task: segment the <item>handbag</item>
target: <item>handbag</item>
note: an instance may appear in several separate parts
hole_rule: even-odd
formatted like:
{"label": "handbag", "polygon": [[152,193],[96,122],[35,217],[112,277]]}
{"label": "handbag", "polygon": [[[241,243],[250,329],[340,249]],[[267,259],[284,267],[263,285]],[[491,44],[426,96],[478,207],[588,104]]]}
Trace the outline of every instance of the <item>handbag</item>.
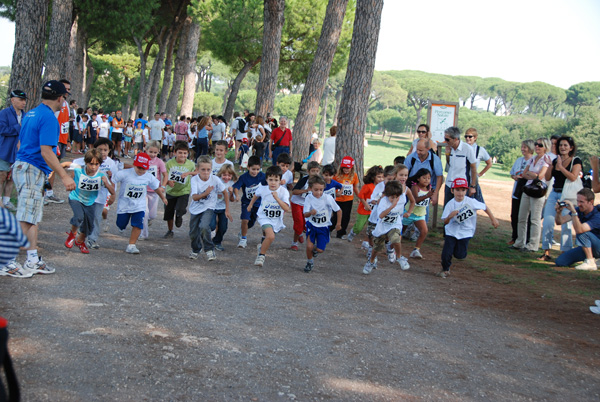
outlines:
{"label": "handbag", "polygon": [[528,180],[523,178],[521,178],[516,181],[516,184],[513,196],[518,199],[521,199],[523,193],[523,189],[525,185]]}
{"label": "handbag", "polygon": [[[571,181],[566,178],[561,195],[560,200],[561,201],[569,200],[574,202],[577,198],[577,192],[583,188],[583,184],[581,178],[577,177],[576,181]],[[570,167],[569,171],[572,171],[573,162],[574,158],[573,157]]]}
{"label": "handbag", "polygon": [[548,188],[547,184],[540,179],[536,178],[537,179],[533,179],[532,183],[528,184],[523,187],[523,192],[530,197],[535,198],[541,198],[545,196],[547,192]]}

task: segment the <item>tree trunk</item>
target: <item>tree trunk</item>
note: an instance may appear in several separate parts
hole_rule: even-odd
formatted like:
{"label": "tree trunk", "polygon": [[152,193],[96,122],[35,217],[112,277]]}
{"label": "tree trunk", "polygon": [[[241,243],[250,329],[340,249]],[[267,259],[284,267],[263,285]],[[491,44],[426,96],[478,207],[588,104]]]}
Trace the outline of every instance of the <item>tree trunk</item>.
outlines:
{"label": "tree trunk", "polygon": [[[165,61],[164,70],[163,83],[159,101],[158,106],[158,110],[162,111],[166,110],[167,101],[170,89],[172,76],[173,58],[175,43],[178,37],[181,28],[177,28],[179,29],[174,30],[170,38]],[[178,24],[179,26],[182,24]]]}
{"label": "tree trunk", "polygon": [[260,62],[260,58],[253,61],[248,61],[244,62],[244,65],[234,80],[231,86],[231,92],[228,98],[227,103],[225,110],[224,116],[226,121],[230,121],[233,115],[235,104],[236,99],[238,94],[241,83],[246,75],[254,66]]}
{"label": "tree trunk", "polygon": [[83,27],[79,26],[78,17],[76,16],[71,28],[67,71],[71,82],[71,95],[70,99],[75,100],[80,107],[84,107],[83,100],[83,93],[84,71],[85,62],[84,51],[86,47],[87,37],[86,33]]}
{"label": "tree trunk", "polygon": [[122,110],[124,118],[126,119],[131,118],[129,119],[135,120],[135,118],[137,118],[131,109],[131,104],[135,81],[135,79],[126,79],[126,86],[128,86],[128,89],[126,101],[125,105],[123,105]]}
{"label": "tree trunk", "polygon": [[282,30],[284,23],[284,18],[285,0],[264,0],[264,19],[262,57],[260,69],[255,110],[256,114],[264,117],[268,113],[273,111],[274,106],[274,102],[277,86],[277,78],[279,66]]}
{"label": "tree trunk", "polygon": [[144,113],[143,108],[144,102],[144,98],[146,83],[146,60],[142,44],[143,37],[139,38],[134,36],[133,38],[137,48],[138,54],[140,61],[140,74],[139,89],[138,104],[138,108],[137,112]]}
{"label": "tree trunk", "polygon": [[333,126],[337,126],[338,123],[339,113],[341,101],[343,90],[343,86],[342,89],[341,89],[336,92],[335,99],[336,103],[335,106],[335,110],[333,120]]}
{"label": "tree trunk", "polygon": [[364,171],[363,161],[364,147],[364,134],[366,123],[371,84],[374,70],[376,53],[380,29],[383,0],[357,0],[356,14],[349,58],[340,108],[339,123],[336,145],[336,160],[340,162],[345,155],[349,155],[354,158],[356,171],[361,181]]}
{"label": "tree trunk", "polygon": [[[301,160],[306,157],[309,147],[312,130],[315,124],[319,106],[329,75],[331,65],[338,43],[347,6],[348,0],[329,0],[315,56],[304,87],[294,127],[294,142],[292,160]],[[261,69],[266,64],[264,61],[261,65]]]}
{"label": "tree trunk", "polygon": [[200,36],[200,26],[198,23],[192,22],[189,31],[185,55],[184,74],[184,81],[183,96],[181,110],[181,114],[186,115],[191,115],[193,110],[193,106],[196,84],[197,76],[195,67],[197,58],[198,47]]}
{"label": "tree trunk", "polygon": [[178,48],[177,52],[173,77],[173,83],[167,102],[165,110],[167,114],[171,114],[173,116],[177,116],[177,109],[183,78],[184,70],[183,66],[191,22],[191,18],[187,18],[184,23],[179,39]]}
{"label": "tree trunk", "polygon": [[27,93],[28,97],[25,111],[38,105],[41,96],[42,72],[45,48],[48,7],[48,0],[19,0],[16,6],[15,41],[12,62],[9,89],[21,89]]}
{"label": "tree trunk", "polygon": [[82,99],[83,105],[89,106],[89,102],[94,75],[94,69],[91,61],[89,57],[89,54],[86,46],[84,54],[85,59],[84,78],[82,92]]}
{"label": "tree trunk", "polygon": [[321,118],[319,129],[319,135],[322,140],[322,142],[325,137],[326,123],[329,94],[329,90],[325,90],[324,98],[323,102]]}
{"label": "tree trunk", "polygon": [[48,42],[44,76],[44,81],[51,80],[70,79],[67,75],[67,64],[69,52],[69,48],[64,44],[70,42],[70,33],[73,20],[73,0],[53,0],[52,5],[52,12]]}
{"label": "tree trunk", "polygon": [[230,81],[228,81],[227,89],[226,90],[223,97],[223,102],[222,113],[221,113],[224,117],[226,110],[227,102],[232,90],[232,82]]}
{"label": "tree trunk", "polygon": [[[155,60],[153,68],[154,73],[153,76],[153,80],[150,88],[148,109],[148,113],[150,116],[154,115],[157,106],[156,101],[158,93],[161,74],[163,70],[165,55],[172,33],[172,29],[170,28],[163,33],[163,37],[159,44],[159,51]],[[159,109],[159,113],[163,111],[162,109]]]}
{"label": "tree trunk", "polygon": [[488,103],[486,112],[489,112],[492,98],[491,95],[488,99]]}

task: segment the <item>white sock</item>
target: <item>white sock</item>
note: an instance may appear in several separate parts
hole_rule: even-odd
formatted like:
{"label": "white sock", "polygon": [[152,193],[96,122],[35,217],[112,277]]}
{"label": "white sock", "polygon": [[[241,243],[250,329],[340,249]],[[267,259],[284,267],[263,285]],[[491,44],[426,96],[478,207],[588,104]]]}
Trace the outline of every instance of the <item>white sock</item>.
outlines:
{"label": "white sock", "polygon": [[27,262],[33,263],[37,263],[39,260],[39,258],[37,250],[27,250]]}
{"label": "white sock", "polygon": [[50,190],[46,190],[46,196],[48,197],[52,197],[53,195],[53,191],[51,188]]}
{"label": "white sock", "polygon": [[6,204],[10,202],[10,197],[6,196],[3,196],[2,199],[3,204]]}

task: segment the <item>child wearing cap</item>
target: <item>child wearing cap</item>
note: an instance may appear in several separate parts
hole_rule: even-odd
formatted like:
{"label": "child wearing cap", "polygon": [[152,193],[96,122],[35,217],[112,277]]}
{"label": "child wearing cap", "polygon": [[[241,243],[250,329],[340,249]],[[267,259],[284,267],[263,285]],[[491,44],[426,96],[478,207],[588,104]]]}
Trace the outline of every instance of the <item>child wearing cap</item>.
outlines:
{"label": "child wearing cap", "polygon": [[[349,156],[345,156],[342,160],[337,173],[332,179],[342,184],[342,189],[338,194],[336,200],[342,211],[341,230],[337,230],[336,237],[346,239],[347,228],[351,217],[354,195],[359,193],[359,180],[354,168],[355,160]],[[332,232],[337,223],[336,216],[333,216],[330,229]]]}
{"label": "child wearing cap", "polygon": [[438,277],[445,278],[450,274],[451,261],[453,256],[460,260],[464,260],[467,256],[469,240],[473,237],[476,229],[477,217],[476,210],[484,210],[489,217],[494,228],[498,228],[498,222],[489,208],[485,204],[466,196],[469,186],[467,180],[463,178],[458,178],[453,181],[451,190],[453,194],[454,198],[449,201],[444,208],[442,216],[445,226],[445,240],[441,258],[442,270],[436,274]]}
{"label": "child wearing cap", "polygon": [[139,254],[136,244],[142,230],[147,200],[147,186],[155,190],[165,205],[168,205],[164,190],[160,187],[160,181],[148,172],[150,159],[149,155],[143,152],[137,154],[133,164],[133,169],[125,169],[118,172],[113,179],[113,183],[121,183],[119,189],[119,198],[117,212],[117,225],[120,231],[123,232],[131,220],[132,230],[126,252],[132,254]]}

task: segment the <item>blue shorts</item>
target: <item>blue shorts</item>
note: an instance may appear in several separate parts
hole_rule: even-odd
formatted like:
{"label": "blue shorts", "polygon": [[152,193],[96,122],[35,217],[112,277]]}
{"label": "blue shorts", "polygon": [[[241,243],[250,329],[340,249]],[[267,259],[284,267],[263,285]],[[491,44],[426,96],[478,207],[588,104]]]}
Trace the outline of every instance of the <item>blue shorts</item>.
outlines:
{"label": "blue shorts", "polygon": [[249,228],[253,227],[257,219],[257,215],[260,205],[256,205],[256,202],[251,211],[252,212],[248,212],[247,208],[249,204],[250,203],[246,204],[242,203],[241,206],[241,212],[240,219],[243,220],[248,220],[248,228]]}
{"label": "blue shorts", "polygon": [[145,214],[145,211],[140,211],[135,213],[127,213],[117,214],[117,219],[116,224],[119,229],[124,230],[127,226],[131,219],[131,226],[136,228],[143,229],[143,222]]}
{"label": "blue shorts", "polygon": [[330,240],[330,236],[329,227],[316,227],[311,223],[307,221],[306,224],[306,234],[308,239],[315,245],[317,249],[324,251],[326,247]]}
{"label": "blue shorts", "polygon": [[425,220],[426,216],[419,216],[412,214],[407,218],[403,218],[402,222],[403,226],[407,226],[413,223],[421,220]]}

